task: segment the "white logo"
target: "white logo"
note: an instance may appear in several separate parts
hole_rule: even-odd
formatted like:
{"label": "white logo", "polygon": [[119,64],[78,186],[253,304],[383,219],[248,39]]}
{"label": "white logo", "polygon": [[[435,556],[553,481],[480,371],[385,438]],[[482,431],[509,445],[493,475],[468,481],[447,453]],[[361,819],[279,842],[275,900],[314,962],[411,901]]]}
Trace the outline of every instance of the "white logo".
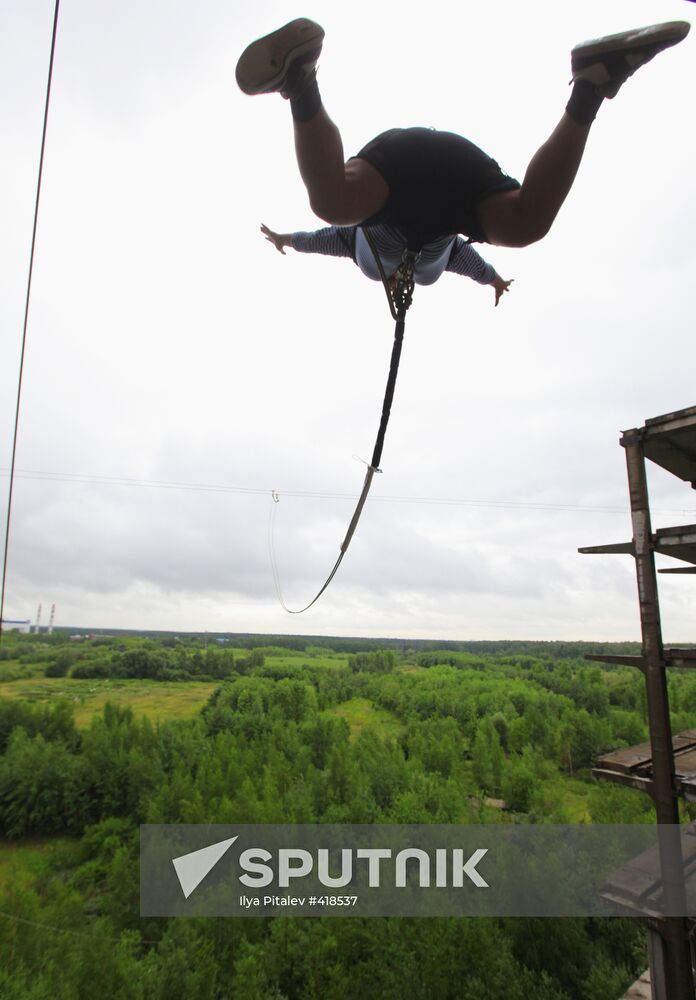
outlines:
{"label": "white logo", "polygon": [[175,869],[185,898],[188,898],[201,882],[224,855],[230,847],[238,838],[235,836],[188,854],[183,855],[172,860]]}

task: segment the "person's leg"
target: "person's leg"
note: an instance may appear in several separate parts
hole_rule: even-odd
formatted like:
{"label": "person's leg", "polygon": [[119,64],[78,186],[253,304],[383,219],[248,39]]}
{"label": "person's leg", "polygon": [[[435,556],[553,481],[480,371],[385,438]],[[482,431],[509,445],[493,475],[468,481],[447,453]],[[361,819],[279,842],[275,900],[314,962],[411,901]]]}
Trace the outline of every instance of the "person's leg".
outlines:
{"label": "person's leg", "polygon": [[322,106],[309,121],[294,119],[295,147],[299,169],[308,194],[311,207],[315,214],[328,223],[343,226],[356,225],[378,212],[387,200],[389,188],[381,173],[364,159],[354,158],[345,163],[342,141],[339,131]]}
{"label": "person's leg", "polygon": [[536,242],[546,235],[571,188],[581,161],[592,122],[604,99],[614,97],[625,80],[660,51],[682,40],[690,30],[687,22],[670,22],[577,45],[572,54],[574,87],[564,115],[555,130],[533,157],[525,174],[521,188],[490,195],[478,205],[479,220],[489,242],[498,245],[517,247]]}
{"label": "person's leg", "polygon": [[301,175],[307,189],[312,210],[323,220],[335,225],[355,225],[375,214],[386,202],[389,192],[388,186],[378,171],[364,159],[353,159],[345,164],[342,140],[339,131],[324,109],[316,82],[316,62],[320,53],[324,34],[320,26],[302,17],[248,46],[237,64],[236,77],[240,87],[247,95],[278,91],[289,100],[294,122],[296,156]]}
{"label": "person's leg", "polygon": [[549,139],[543,144],[531,160],[524,177],[521,188],[491,195],[479,204],[478,212],[481,225],[490,244],[514,247],[526,246],[543,238],[548,232],[571,188],[581,161],[590,129],[590,124],[580,124],[566,111]]}

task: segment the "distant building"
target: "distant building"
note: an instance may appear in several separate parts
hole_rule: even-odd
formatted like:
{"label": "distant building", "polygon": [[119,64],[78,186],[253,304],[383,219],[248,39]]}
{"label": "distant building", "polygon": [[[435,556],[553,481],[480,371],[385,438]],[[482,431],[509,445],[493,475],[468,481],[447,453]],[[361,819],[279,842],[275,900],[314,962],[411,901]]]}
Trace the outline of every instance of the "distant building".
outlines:
{"label": "distant building", "polygon": [[10,631],[17,631],[23,633],[29,633],[31,629],[31,620],[16,620],[2,619],[2,627]]}

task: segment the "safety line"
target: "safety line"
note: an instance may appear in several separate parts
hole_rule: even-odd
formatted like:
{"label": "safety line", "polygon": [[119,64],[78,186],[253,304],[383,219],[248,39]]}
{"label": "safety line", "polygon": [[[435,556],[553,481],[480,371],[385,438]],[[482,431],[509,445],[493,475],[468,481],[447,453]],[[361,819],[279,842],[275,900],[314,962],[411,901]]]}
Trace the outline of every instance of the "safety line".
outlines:
{"label": "safety line", "polygon": [[4,542],[2,581],[0,589],[0,644],[2,640],[2,627],[8,559],[11,516],[20,408],[30,302],[36,241],[46,139],[58,21],[60,0],[56,0],[55,5],[45,104],[33,225],[21,347],[14,425]]}

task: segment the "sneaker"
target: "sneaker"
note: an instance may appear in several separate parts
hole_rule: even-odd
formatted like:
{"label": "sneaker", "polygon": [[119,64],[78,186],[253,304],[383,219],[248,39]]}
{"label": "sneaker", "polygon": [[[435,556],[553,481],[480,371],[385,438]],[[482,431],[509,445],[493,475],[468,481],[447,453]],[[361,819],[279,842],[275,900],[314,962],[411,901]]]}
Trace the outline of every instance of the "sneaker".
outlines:
{"label": "sneaker", "polygon": [[625,81],[641,66],[649,61],[659,52],[684,40],[690,29],[690,23],[682,21],[673,21],[632,30],[581,43],[573,48],[571,54],[572,80],[584,79],[596,86],[599,93],[605,98],[613,98]]}
{"label": "sneaker", "polygon": [[321,51],[324,33],[320,25],[306,18],[298,18],[279,29],[251,43],[245,50],[237,63],[236,80],[243,93],[251,95],[279,91],[285,96],[298,91],[315,72],[317,60]]}

